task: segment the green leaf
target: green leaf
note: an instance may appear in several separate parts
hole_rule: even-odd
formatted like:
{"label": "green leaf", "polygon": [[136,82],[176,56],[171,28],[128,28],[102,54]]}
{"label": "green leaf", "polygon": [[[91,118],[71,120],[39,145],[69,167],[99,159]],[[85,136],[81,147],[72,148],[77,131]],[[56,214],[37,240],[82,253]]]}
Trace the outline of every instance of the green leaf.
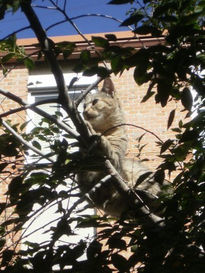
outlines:
{"label": "green leaf", "polygon": [[92,40],[94,43],[96,47],[108,48],[109,47],[109,43],[108,40],[104,39],[106,38],[93,36],[92,39]]}
{"label": "green leaf", "polygon": [[28,124],[28,123],[32,121],[30,120],[28,121],[27,121],[22,124],[21,123],[20,130],[24,130]]}
{"label": "green leaf", "polygon": [[3,64],[8,62],[10,60],[15,57],[16,54],[14,53],[10,53],[6,54],[1,60],[1,64],[2,62]]}
{"label": "green leaf", "polygon": [[98,227],[99,225],[97,220],[99,220],[94,216],[86,216],[88,217],[79,218],[78,221],[77,227],[80,228],[94,227]]}
{"label": "green leaf", "polygon": [[89,60],[90,62],[91,56],[90,51],[86,50],[83,50],[81,53],[80,58],[83,63],[88,64]]}
{"label": "green leaf", "polygon": [[95,66],[90,68],[89,68],[84,71],[83,74],[85,76],[92,76],[97,74],[99,76],[104,78],[109,76],[109,72],[105,67]]}
{"label": "green leaf", "polygon": [[41,150],[41,146],[40,143],[34,140],[33,142],[32,140],[32,145],[38,149]]}
{"label": "green leaf", "polygon": [[29,70],[33,69],[34,65],[34,63],[32,59],[28,58],[27,57],[24,61],[24,63],[27,69],[28,68]]}
{"label": "green leaf", "polygon": [[175,109],[171,111],[169,115],[167,126],[167,129],[169,129],[169,128],[172,124],[174,120],[175,114]]}
{"label": "green leaf", "polygon": [[120,56],[116,56],[112,58],[111,61],[111,67],[113,72],[115,73],[119,72],[122,68],[123,64],[122,60]]}

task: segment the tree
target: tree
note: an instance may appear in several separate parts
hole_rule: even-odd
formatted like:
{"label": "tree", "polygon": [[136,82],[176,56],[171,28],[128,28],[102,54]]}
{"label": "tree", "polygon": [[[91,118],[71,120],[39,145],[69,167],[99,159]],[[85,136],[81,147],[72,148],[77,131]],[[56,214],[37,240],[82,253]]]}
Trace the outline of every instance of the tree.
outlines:
{"label": "tree", "polygon": [[[41,134],[46,139],[61,129],[65,130],[67,136],[73,137],[82,145],[88,147],[90,136],[87,128],[68,95],[62,72],[57,60],[58,54],[62,53],[66,59],[76,45],[70,43],[64,44],[55,44],[48,38],[39,21],[34,11],[30,0],[0,1],[0,18],[3,19],[6,11],[11,8],[15,12],[18,8],[22,9],[38,39],[40,47],[39,56],[44,56],[49,63],[55,77],[59,93],[58,102],[70,117],[75,125],[76,132],[72,131],[66,124],[40,110],[37,105],[28,105],[20,98],[1,89],[0,93],[19,103],[21,107],[12,111],[17,112],[29,108],[39,113],[49,125],[49,132],[39,128],[31,134],[24,133],[25,124],[20,127],[4,121],[2,117],[9,117],[10,112],[1,115],[2,128],[4,132],[1,136],[1,171],[16,169],[23,154],[27,153],[28,148],[50,161],[51,172],[44,172],[43,167],[36,173],[32,173],[32,166],[23,170],[12,179],[8,191],[8,202],[0,204],[3,213],[10,208],[15,207],[15,216],[8,219],[3,223],[1,228],[2,266],[5,272],[54,272],[53,266],[58,265],[61,272],[112,272],[109,266],[113,266],[120,272],[130,272],[139,262],[138,272],[202,272],[204,253],[204,220],[203,202],[204,198],[204,127],[205,123],[204,106],[204,17],[205,9],[204,1],[183,0],[149,1],[142,1],[112,0],[109,4],[118,4],[132,3],[133,7],[129,12],[129,17],[121,24],[125,26],[133,25],[133,32],[137,34],[164,37],[164,43],[156,46],[144,47],[136,52],[129,48],[112,47],[110,40],[116,39],[112,34],[105,38],[93,38],[94,44],[102,49],[91,63],[90,51],[83,51],[77,69],[87,75],[98,74],[99,78],[97,82],[113,73],[117,74],[126,73],[127,69],[134,67],[134,79],[138,85],[149,82],[149,87],[143,99],[144,104],[151,96],[155,96],[155,101],[165,108],[169,100],[180,100],[189,117],[189,121],[181,121],[178,127],[174,129],[177,137],[160,144],[163,162],[155,172],[159,179],[164,179],[164,172],[172,173],[177,170],[179,174],[172,180],[175,190],[172,196],[163,200],[165,205],[164,214],[161,222],[157,221],[153,214],[148,215],[136,205],[136,210],[144,216],[137,219],[115,221],[111,226],[109,218],[97,216],[89,216],[76,219],[71,213],[86,196],[80,198],[69,211],[65,211],[61,205],[63,200],[73,193],[71,187],[70,192],[57,192],[57,185],[63,184],[66,177],[72,177],[78,157],[65,152],[68,145],[65,137],[63,141],[55,141],[51,150],[59,156],[55,164],[50,156],[42,153],[37,142],[30,144],[33,136],[38,136],[41,129]],[[24,251],[17,248],[6,248],[4,238],[10,233],[18,233],[33,214],[37,215],[39,211],[33,211],[33,205],[38,202],[43,208],[57,202],[61,216],[52,228],[53,232],[51,240],[41,245],[28,243],[28,250]],[[66,244],[57,246],[56,242],[63,234],[72,235],[71,224],[76,220],[79,226],[103,227],[97,238],[90,243],[81,241],[76,247]],[[15,37],[11,35],[0,43],[1,50],[7,52],[2,61],[3,65],[15,56],[29,68],[33,64],[31,58],[24,53],[16,44]],[[74,23],[65,13],[66,0],[62,9],[57,1],[50,0],[51,4],[75,27]],[[123,194],[129,194],[121,180],[116,174],[116,185],[122,188]],[[133,252],[128,260],[121,255],[120,250],[127,250],[128,246]],[[170,127],[174,119],[176,110],[172,110],[166,125]],[[108,239],[109,250],[103,248],[101,239]],[[85,250],[87,254],[87,259],[83,261],[77,260]],[[101,66],[102,61],[110,61],[111,69]],[[108,170],[112,169],[109,161],[104,161],[104,165]],[[7,161],[4,157],[13,157],[13,162]],[[190,117],[194,108],[195,117]],[[125,237],[129,238],[129,243],[125,242]],[[192,88],[196,91],[193,97]],[[4,73],[10,73],[5,68]]]}

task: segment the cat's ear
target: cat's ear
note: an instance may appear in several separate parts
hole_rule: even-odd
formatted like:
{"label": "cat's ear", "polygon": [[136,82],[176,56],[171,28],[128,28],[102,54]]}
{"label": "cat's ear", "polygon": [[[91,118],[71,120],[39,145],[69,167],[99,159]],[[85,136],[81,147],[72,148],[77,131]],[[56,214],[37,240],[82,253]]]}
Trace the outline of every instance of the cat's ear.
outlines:
{"label": "cat's ear", "polygon": [[110,78],[106,78],[104,81],[103,86],[101,90],[101,92],[103,92],[111,96],[112,97],[114,97],[115,90],[114,85],[111,79]]}

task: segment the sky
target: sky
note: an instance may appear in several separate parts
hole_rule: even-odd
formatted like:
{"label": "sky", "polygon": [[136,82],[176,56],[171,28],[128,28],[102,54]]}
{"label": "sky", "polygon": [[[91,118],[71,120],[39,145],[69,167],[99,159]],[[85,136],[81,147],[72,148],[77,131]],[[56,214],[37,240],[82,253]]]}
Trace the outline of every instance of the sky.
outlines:
{"label": "sky", "polygon": [[[107,15],[118,19],[123,21],[127,17],[126,13],[131,7],[131,5],[108,5],[109,0],[67,0],[67,8],[66,10],[69,17],[72,18],[78,16],[90,14],[98,14]],[[100,17],[100,16],[88,16],[80,18],[73,21],[78,27],[82,33],[93,33],[106,32],[121,31],[130,30],[126,27],[119,27],[120,23],[112,19]],[[17,11],[14,15],[11,12],[7,13],[3,20],[0,21],[0,39],[4,38],[9,34],[22,28],[29,25],[29,24],[23,13],[21,11]],[[40,20],[45,30],[49,26],[59,21],[64,19],[63,15],[57,11],[53,9],[47,9],[35,7],[35,11],[39,17]],[[77,34],[76,30],[67,22],[46,31],[49,36],[53,36],[70,35]],[[25,30],[27,31],[22,31],[17,34],[17,38],[28,38],[35,37],[34,33],[30,30]],[[37,6],[40,5],[47,6],[51,7],[52,6],[49,0],[33,0],[33,5]],[[62,4],[65,0],[59,0],[58,3]]]}

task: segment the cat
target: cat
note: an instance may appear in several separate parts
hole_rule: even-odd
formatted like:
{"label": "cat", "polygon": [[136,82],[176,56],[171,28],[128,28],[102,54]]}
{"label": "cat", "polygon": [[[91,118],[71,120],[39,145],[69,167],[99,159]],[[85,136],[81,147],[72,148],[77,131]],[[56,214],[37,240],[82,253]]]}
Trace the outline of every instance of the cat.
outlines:
{"label": "cat", "polygon": [[[125,159],[127,148],[127,138],[125,126],[121,126],[125,123],[124,116],[120,103],[115,93],[114,85],[110,78],[105,78],[102,89],[98,93],[86,95],[84,106],[83,116],[92,134],[99,136],[99,143],[94,147],[92,152],[96,157],[109,159],[112,164],[124,180],[125,180],[129,187],[137,189],[146,202],[147,196],[142,194],[145,190],[153,198],[159,194],[161,190],[160,186],[150,175],[138,185],[137,181],[141,175],[150,172],[139,160]],[[91,193],[89,197],[95,205],[98,208],[104,211],[105,213],[115,217],[121,217],[129,208],[128,202],[118,192],[113,185],[111,180],[109,182],[95,188]],[[102,169],[101,170],[85,171],[78,172],[78,183],[82,193],[87,193],[102,179],[108,174]]]}

